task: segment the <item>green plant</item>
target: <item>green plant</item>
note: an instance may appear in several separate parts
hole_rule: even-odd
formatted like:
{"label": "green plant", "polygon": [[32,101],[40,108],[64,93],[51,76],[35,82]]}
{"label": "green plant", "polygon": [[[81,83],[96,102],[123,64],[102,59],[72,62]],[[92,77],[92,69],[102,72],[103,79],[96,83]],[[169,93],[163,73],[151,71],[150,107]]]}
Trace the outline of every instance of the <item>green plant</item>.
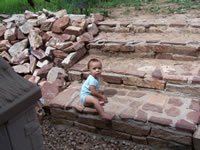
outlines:
{"label": "green plant", "polygon": [[167,8],[169,14],[172,14],[176,11],[174,9],[169,6]]}
{"label": "green plant", "polygon": [[154,5],[149,8],[150,12],[157,12],[161,9],[160,8],[158,5]]}
{"label": "green plant", "polygon": [[130,11],[130,8],[126,8],[123,12],[124,15],[129,15]]}
{"label": "green plant", "polygon": [[133,3],[134,6],[136,10],[141,10],[142,2],[139,0],[135,0]]}
{"label": "green plant", "polygon": [[[68,13],[72,13],[77,14],[83,13],[87,15],[91,14],[89,13],[99,12],[105,16],[109,16],[109,8],[114,8],[124,6],[128,7],[133,6],[137,10],[144,10],[152,12],[166,12],[166,9],[169,14],[174,13],[184,13],[188,10],[195,9],[200,9],[200,3],[196,1],[192,0],[53,0],[49,3],[44,1],[45,0],[34,0],[35,6],[34,10],[27,2],[27,0],[1,0],[0,7],[0,12],[2,13],[9,14],[22,13],[26,10],[30,10],[31,11],[36,12],[44,8],[51,11],[57,11],[61,9],[66,9]],[[125,8],[123,14],[128,15],[130,12],[129,8]],[[162,3],[169,4],[164,6],[164,9],[161,4]]]}

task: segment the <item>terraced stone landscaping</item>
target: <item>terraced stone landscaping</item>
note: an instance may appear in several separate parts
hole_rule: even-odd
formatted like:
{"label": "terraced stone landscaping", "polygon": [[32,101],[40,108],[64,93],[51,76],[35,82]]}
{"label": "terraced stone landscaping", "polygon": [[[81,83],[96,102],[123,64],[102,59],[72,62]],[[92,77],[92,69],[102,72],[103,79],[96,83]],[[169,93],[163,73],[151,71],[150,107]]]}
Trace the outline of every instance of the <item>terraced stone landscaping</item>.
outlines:
{"label": "terraced stone landscaping", "polygon": [[[70,124],[80,129],[104,135],[132,141],[141,144],[162,148],[187,150],[192,149],[199,150],[199,119],[200,115],[199,94],[199,50],[200,43],[199,42],[200,20],[193,25],[194,20],[190,17],[190,23],[186,20],[182,23],[167,22],[167,18],[162,22],[151,23],[151,21],[141,22],[131,22],[107,20],[98,24],[100,31],[97,37],[87,45],[88,50],[88,54],[69,69],[68,76],[72,83],[69,87],[52,100],[49,105],[55,122],[63,124]],[[104,107],[105,111],[113,114],[112,122],[101,120],[98,116],[97,112],[93,109],[82,105],[79,99],[79,93],[82,83],[88,77],[87,62],[92,58],[97,58],[102,61],[103,67],[102,80],[102,88],[109,101]]]}
{"label": "terraced stone landscaping", "polygon": [[[146,14],[140,16],[136,15],[124,17],[103,18],[100,14],[95,14],[87,19],[85,15],[68,15],[65,9],[55,13],[45,10],[36,14],[28,11],[21,15],[13,15],[11,18],[7,17],[0,26],[0,51],[0,55],[12,66],[14,70],[25,78],[41,87],[43,107],[50,110],[50,116],[53,124],[65,125],[87,131],[99,135],[103,135],[156,148],[175,150],[199,150],[200,140],[200,103],[199,99],[200,85],[200,43],[199,39],[200,27],[200,20],[198,14],[178,14],[166,16],[160,15],[150,16]],[[103,106],[105,111],[111,113],[113,117],[111,121],[102,120],[97,113],[92,107],[84,107],[80,101],[79,95],[81,86],[88,75],[87,64],[91,58],[96,58],[102,61],[103,67],[103,71],[101,81],[101,88],[108,98],[108,102]]]}

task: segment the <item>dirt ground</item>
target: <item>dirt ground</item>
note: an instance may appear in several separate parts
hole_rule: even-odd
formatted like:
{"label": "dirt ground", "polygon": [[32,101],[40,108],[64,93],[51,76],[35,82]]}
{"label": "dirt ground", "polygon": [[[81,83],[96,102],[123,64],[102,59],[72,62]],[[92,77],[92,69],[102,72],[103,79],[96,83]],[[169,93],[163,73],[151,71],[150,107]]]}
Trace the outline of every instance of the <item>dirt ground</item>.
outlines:
{"label": "dirt ground", "polygon": [[[150,4],[143,6],[145,7],[141,10],[137,10],[133,7],[127,7],[113,8],[109,9],[110,15],[109,13],[109,17],[106,17],[104,22],[108,22],[136,24],[167,24],[165,25],[173,24],[177,24],[196,25],[200,26],[200,10],[190,10],[183,14],[176,13],[172,14],[169,14],[167,10],[169,5],[172,5],[170,4],[160,4],[160,11],[156,12],[151,12],[146,8],[152,8],[151,4]],[[179,43],[180,42],[184,43],[191,42],[199,42],[199,33],[195,31],[190,32],[186,32],[181,29],[177,29],[178,32],[176,32],[172,29],[173,30],[167,30],[167,32],[159,33],[127,33],[105,32],[101,32],[94,40],[115,41],[128,42],[133,41],[137,41],[158,40],[168,42],[175,42]],[[198,27],[197,30],[199,30]]]}
{"label": "dirt ground", "polygon": [[[161,23],[166,20],[169,20],[166,22],[186,23],[191,22],[189,21],[193,20],[193,23],[198,22],[200,22],[200,10],[184,10],[185,13],[181,14],[180,13],[175,11],[178,6],[174,4],[170,3],[169,4],[160,2],[161,3],[155,4],[147,4],[141,7],[141,10],[136,10],[136,8],[134,7],[123,7],[123,6],[119,8],[112,8],[108,10],[110,12],[109,17],[109,19],[112,19],[116,21],[125,21],[129,22],[129,21],[133,22],[134,21],[138,22],[138,21],[142,22],[145,21],[156,23],[158,22]],[[169,7],[174,9],[173,14],[170,14],[169,11]],[[152,9],[150,8],[154,8],[155,10],[155,7],[159,7],[159,10],[155,11],[151,11]],[[196,18],[196,20],[193,19]]]}

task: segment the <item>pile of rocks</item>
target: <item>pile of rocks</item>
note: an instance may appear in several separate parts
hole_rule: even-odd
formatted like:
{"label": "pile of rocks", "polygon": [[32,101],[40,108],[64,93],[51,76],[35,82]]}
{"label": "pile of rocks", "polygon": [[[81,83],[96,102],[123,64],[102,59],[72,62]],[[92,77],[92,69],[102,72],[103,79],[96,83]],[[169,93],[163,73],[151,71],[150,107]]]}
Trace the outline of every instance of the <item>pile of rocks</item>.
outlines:
{"label": "pile of rocks", "polygon": [[87,50],[85,46],[87,42],[91,41],[99,32],[98,28],[96,24],[104,19],[100,14],[94,14],[89,17],[84,16],[86,15],[79,15],[67,14],[66,10],[61,10],[57,12],[53,12],[43,9],[42,11],[35,13],[26,10],[24,14],[15,14],[10,17],[5,18],[7,15],[0,15],[1,17],[5,17],[0,25],[0,55],[12,66],[15,71],[23,76],[30,81],[40,86],[45,105],[48,105],[48,102],[58,94],[60,90],[64,88],[69,85],[67,74],[68,68],[78,61],[82,56],[86,54]]}

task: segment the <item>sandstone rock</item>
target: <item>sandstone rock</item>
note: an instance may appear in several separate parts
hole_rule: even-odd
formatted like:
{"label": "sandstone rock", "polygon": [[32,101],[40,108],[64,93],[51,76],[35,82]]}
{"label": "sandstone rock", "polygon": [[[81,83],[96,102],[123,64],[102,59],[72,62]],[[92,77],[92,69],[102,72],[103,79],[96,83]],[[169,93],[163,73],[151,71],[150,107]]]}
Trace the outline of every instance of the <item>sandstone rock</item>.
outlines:
{"label": "sandstone rock", "polygon": [[67,56],[62,62],[63,65],[70,65],[71,61],[71,59],[75,56],[77,52],[73,52],[68,55]]}
{"label": "sandstone rock", "polygon": [[80,49],[75,52],[69,54],[62,62],[63,65],[67,68],[71,66],[77,62],[80,58],[84,56],[87,51],[84,47]]}
{"label": "sandstone rock", "polygon": [[152,77],[157,79],[162,80],[163,77],[162,76],[161,70],[159,69],[155,69],[152,73]]}
{"label": "sandstone rock", "polygon": [[80,41],[73,43],[73,45],[67,48],[63,49],[63,51],[68,53],[69,52],[76,51],[84,47],[85,43],[81,41]]}
{"label": "sandstone rock", "polygon": [[52,52],[55,57],[63,59],[66,57],[67,57],[68,54],[64,52],[61,50],[53,50]]}
{"label": "sandstone rock", "polygon": [[134,121],[130,121],[126,123],[118,121],[113,121],[113,126],[112,126],[114,130],[115,130],[127,133],[132,135],[143,136],[147,136],[150,130],[150,126],[146,125],[144,125],[140,123]]}
{"label": "sandstone rock", "polygon": [[78,71],[68,71],[68,77],[70,81],[81,81],[82,80],[82,76],[81,78],[82,75],[82,72]]}
{"label": "sandstone rock", "polygon": [[73,14],[69,14],[70,20],[72,21],[85,19],[86,17],[86,15],[79,15]]}
{"label": "sandstone rock", "polygon": [[52,99],[56,97],[56,96],[59,92],[58,87],[55,85],[47,81],[41,86],[41,88],[42,96],[44,100],[44,105],[48,106],[48,105]]}
{"label": "sandstone rock", "polygon": [[38,76],[31,76],[28,80],[33,83],[36,84],[38,84],[40,80],[40,77]]}
{"label": "sandstone rock", "polygon": [[[1,40],[0,43],[0,51],[7,50],[6,51],[12,46],[9,42],[8,40]],[[1,49],[2,47],[2,50]]]}
{"label": "sandstone rock", "polygon": [[45,43],[50,40],[51,36],[45,32],[41,32],[40,35],[42,38],[42,39]]}
{"label": "sandstone rock", "polygon": [[23,63],[25,64],[13,66],[14,71],[18,73],[25,73],[25,74],[30,72],[29,67],[29,63]]}
{"label": "sandstone rock", "polygon": [[36,75],[38,76],[42,76],[42,77],[47,75],[48,71],[53,67],[53,63],[49,63],[51,64],[47,64],[42,67],[37,71]]}
{"label": "sandstone rock", "polygon": [[15,14],[13,15],[9,18],[8,19],[4,19],[3,22],[9,23],[10,22],[15,22],[16,25],[19,26],[25,23],[26,21],[25,17],[24,19],[24,14]]}
{"label": "sandstone rock", "polygon": [[50,19],[44,20],[40,23],[41,25],[40,29],[44,31],[49,31],[50,30],[52,26],[55,21],[55,18],[48,18]]}
{"label": "sandstone rock", "polygon": [[0,52],[7,51],[8,49],[8,48],[4,46],[5,47],[0,47]]}
{"label": "sandstone rock", "polygon": [[62,35],[58,34],[53,34],[53,36],[59,39],[64,42],[67,41],[71,40],[71,36],[73,35],[65,34],[60,34]]}
{"label": "sandstone rock", "polygon": [[38,23],[38,19],[28,19],[27,22],[28,23],[32,24],[34,27],[38,27],[39,26]]}
{"label": "sandstone rock", "polygon": [[64,34],[65,33],[72,35],[79,36],[82,32],[82,28],[73,26],[69,26],[64,30]]}
{"label": "sandstone rock", "polygon": [[19,53],[21,53],[26,47],[27,49],[28,44],[28,40],[27,39],[23,39],[25,40],[19,42],[15,44],[11,47],[10,46],[9,52],[12,57]]}
{"label": "sandstone rock", "polygon": [[[67,84],[64,80],[64,78],[60,79],[56,79],[53,83],[55,85],[60,88],[66,87],[66,83]],[[60,90],[59,89],[59,91],[60,91]]]}
{"label": "sandstone rock", "polygon": [[46,56],[50,57],[52,55],[52,51],[56,49],[52,47],[46,47],[45,53],[45,57]]}
{"label": "sandstone rock", "polygon": [[68,42],[58,43],[57,42],[55,48],[58,49],[65,49],[69,47],[74,43],[70,41],[66,41]]}
{"label": "sandstone rock", "polygon": [[121,84],[122,82],[121,75],[109,73],[103,73],[102,76],[104,81],[109,82],[107,83]]}
{"label": "sandstone rock", "polygon": [[87,28],[87,31],[93,35],[93,36],[98,35],[96,34],[100,31],[99,30],[96,24],[92,23],[93,24],[89,24]]}
{"label": "sandstone rock", "polygon": [[75,35],[71,35],[70,41],[71,41],[75,42],[76,40],[76,36]]}
{"label": "sandstone rock", "polygon": [[104,20],[104,18],[101,14],[97,13],[95,14],[93,14],[92,17],[94,19],[94,23],[97,23]]}
{"label": "sandstone rock", "polygon": [[21,32],[22,31],[18,29],[17,31],[17,35],[16,35],[18,40],[23,40],[27,37]]}
{"label": "sandstone rock", "polygon": [[172,97],[173,98],[169,98],[168,103],[169,104],[173,105],[174,106],[178,106],[176,107],[181,106],[183,105],[183,101],[182,103],[181,99]]}
{"label": "sandstone rock", "polygon": [[58,58],[54,58],[54,61],[53,61],[55,64],[56,65],[59,67],[63,67],[63,65],[61,64],[63,60],[64,59]]}
{"label": "sandstone rock", "polygon": [[0,18],[2,19],[6,19],[10,17],[9,15],[5,14],[0,14]]}
{"label": "sandstone rock", "polygon": [[13,40],[15,41],[11,41],[9,42],[13,45],[21,41],[19,40]]}
{"label": "sandstone rock", "polygon": [[200,102],[197,100],[192,100],[190,105],[189,108],[198,112],[200,111]]}
{"label": "sandstone rock", "polygon": [[194,149],[196,150],[200,150],[200,146],[199,148],[200,142],[200,125],[198,125],[198,127],[196,131],[194,132],[193,137],[193,141]]}
{"label": "sandstone rock", "polygon": [[78,21],[73,21],[71,24],[72,26],[79,27],[83,30],[81,31],[85,31],[85,29],[86,29],[88,24],[87,23],[85,20],[76,20]]}
{"label": "sandstone rock", "polygon": [[94,39],[93,35],[89,32],[86,32],[84,33],[78,37],[77,36],[77,41],[84,42],[88,42],[93,40]]}
{"label": "sandstone rock", "polygon": [[180,110],[179,109],[175,107],[171,107],[171,108],[165,110],[166,114],[169,116],[174,117],[178,117],[176,116],[180,115]]}
{"label": "sandstone rock", "polygon": [[149,119],[150,122],[162,125],[166,126],[167,124],[167,126],[172,125],[172,120],[168,118],[163,117],[159,117],[151,116]]}
{"label": "sandstone rock", "polygon": [[54,14],[56,18],[60,18],[66,15],[67,15],[67,13],[66,9],[61,9],[63,10],[60,10],[54,13]]}
{"label": "sandstone rock", "polygon": [[49,61],[47,60],[42,60],[44,61],[41,60],[37,62],[36,66],[38,66],[40,68],[44,67],[45,65],[49,64]]}
{"label": "sandstone rock", "polygon": [[12,27],[14,28],[7,29],[4,34],[4,39],[7,40],[12,41],[16,39],[16,27]]}
{"label": "sandstone rock", "polygon": [[194,111],[192,111],[187,114],[187,119],[192,121],[197,124],[199,124],[200,120],[199,110],[198,112]]}
{"label": "sandstone rock", "polygon": [[60,74],[64,77],[68,75],[66,74],[64,69],[62,68],[56,67],[52,67],[54,68],[50,68],[52,69],[48,72],[47,77],[47,81],[53,82],[56,81],[56,78],[57,80]]}
{"label": "sandstone rock", "polygon": [[10,62],[11,62],[11,56],[5,51],[4,51],[0,53],[0,56],[4,58]]}
{"label": "sandstone rock", "polygon": [[38,15],[37,15],[30,11],[26,10],[24,14],[24,16],[27,20],[30,19],[37,19]]}
{"label": "sandstone rock", "polygon": [[35,49],[37,50],[32,50],[31,53],[33,55],[38,59],[40,60],[44,58],[46,56],[44,51],[41,49]]}
{"label": "sandstone rock", "polygon": [[21,52],[12,57],[11,62],[14,64],[22,64],[26,61],[27,61],[29,56],[29,52],[28,49],[26,49]]}
{"label": "sandstone rock", "polygon": [[6,23],[8,23],[14,21],[14,17],[12,16],[3,20],[2,21]]}
{"label": "sandstone rock", "polygon": [[34,51],[37,47],[38,49],[43,43],[41,36],[33,30],[31,30],[28,37],[30,45],[33,49]]}
{"label": "sandstone rock", "polygon": [[43,13],[39,16],[38,15],[37,24],[39,27],[46,19],[47,21],[47,16]]}
{"label": "sandstone rock", "polygon": [[35,69],[33,73],[33,76],[37,76],[37,74],[40,69]]}
{"label": "sandstone rock", "polygon": [[12,23],[14,22],[10,22],[6,24],[6,29],[10,29],[11,28],[16,27],[16,24]]}
{"label": "sandstone rock", "polygon": [[186,130],[192,132],[194,132],[197,128],[195,124],[187,121],[183,119],[177,121],[175,126],[178,128]]}
{"label": "sandstone rock", "polygon": [[33,28],[33,25],[29,23],[27,23],[23,24],[23,25],[19,27],[20,31],[24,34],[28,34]]}
{"label": "sandstone rock", "polygon": [[55,35],[50,39],[48,43],[46,43],[46,46],[48,46],[56,48],[56,45],[60,43],[62,43],[66,41],[70,40],[71,36],[67,34],[66,34],[59,36],[60,35]]}
{"label": "sandstone rock", "polygon": [[54,17],[56,15],[54,13],[44,8],[43,7],[42,11],[46,16],[50,17]]}
{"label": "sandstone rock", "polygon": [[51,30],[56,33],[62,33],[67,26],[69,24],[70,20],[69,16],[64,16],[64,17],[57,19],[53,24]]}
{"label": "sandstone rock", "polygon": [[30,67],[29,68],[31,73],[33,73],[36,67],[37,60],[36,59],[33,55],[30,55],[29,57],[30,63]]}
{"label": "sandstone rock", "polygon": [[192,135],[190,133],[186,133],[178,131],[171,130],[167,128],[157,126],[153,126],[152,128],[151,135],[152,136],[159,138],[168,140],[184,144],[189,145],[193,144],[192,143]]}
{"label": "sandstone rock", "polygon": [[151,111],[155,112],[162,113],[163,111],[164,106],[167,100],[167,96],[159,94],[155,95],[154,95],[150,97],[149,97],[146,104],[144,104],[142,108],[145,110]]}
{"label": "sandstone rock", "polygon": [[4,34],[6,30],[6,27],[2,24],[0,24],[0,36],[1,38]]}

